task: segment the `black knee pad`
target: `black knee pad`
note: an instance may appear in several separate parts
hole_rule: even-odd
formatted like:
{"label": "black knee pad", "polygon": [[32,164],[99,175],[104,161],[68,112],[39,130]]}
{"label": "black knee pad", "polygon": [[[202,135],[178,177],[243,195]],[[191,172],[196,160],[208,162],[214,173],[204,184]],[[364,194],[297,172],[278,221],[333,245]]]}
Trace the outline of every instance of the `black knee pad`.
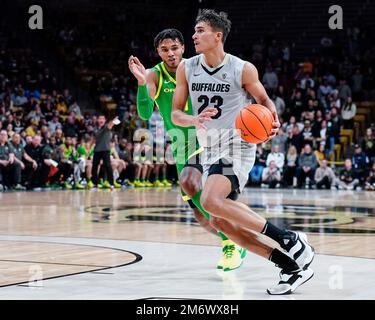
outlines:
{"label": "black knee pad", "polygon": [[227,198],[234,200],[238,199],[238,195],[240,192],[239,187],[240,187],[238,178],[235,174],[233,170],[233,164],[228,162],[226,159],[221,159],[220,158],[219,163],[217,163],[210,166],[208,176],[209,176],[213,174],[218,174],[222,175],[226,177],[230,180],[231,184],[231,192],[228,196]]}

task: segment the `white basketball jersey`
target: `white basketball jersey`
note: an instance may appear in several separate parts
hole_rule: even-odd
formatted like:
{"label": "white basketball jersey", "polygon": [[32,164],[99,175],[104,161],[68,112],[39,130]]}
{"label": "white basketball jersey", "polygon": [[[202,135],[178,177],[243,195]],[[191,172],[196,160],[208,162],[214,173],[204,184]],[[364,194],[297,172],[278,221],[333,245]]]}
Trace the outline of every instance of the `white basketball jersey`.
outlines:
{"label": "white basketball jersey", "polygon": [[237,57],[227,53],[221,65],[215,68],[210,68],[205,62],[203,54],[185,60],[185,73],[189,88],[189,93],[193,108],[193,114],[197,115],[203,111],[206,107],[215,107],[218,111],[217,115],[210,122],[204,123],[208,130],[198,130],[197,135],[200,145],[204,147],[213,147],[220,143],[226,143],[232,140],[234,137],[239,138],[235,130],[235,119],[240,110],[249,102],[246,91],[242,87],[242,74],[244,66],[246,62]]}

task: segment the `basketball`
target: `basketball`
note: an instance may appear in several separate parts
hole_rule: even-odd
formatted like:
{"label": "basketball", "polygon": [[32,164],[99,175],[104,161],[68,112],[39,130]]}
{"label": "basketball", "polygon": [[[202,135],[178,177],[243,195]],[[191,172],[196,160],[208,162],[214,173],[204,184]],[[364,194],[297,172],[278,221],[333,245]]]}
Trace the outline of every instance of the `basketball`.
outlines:
{"label": "basketball", "polygon": [[266,141],[269,137],[271,133],[272,128],[272,124],[274,120],[272,113],[269,109],[259,104],[249,104],[242,108],[242,109],[237,116],[235,125],[242,139],[248,142],[257,144]]}

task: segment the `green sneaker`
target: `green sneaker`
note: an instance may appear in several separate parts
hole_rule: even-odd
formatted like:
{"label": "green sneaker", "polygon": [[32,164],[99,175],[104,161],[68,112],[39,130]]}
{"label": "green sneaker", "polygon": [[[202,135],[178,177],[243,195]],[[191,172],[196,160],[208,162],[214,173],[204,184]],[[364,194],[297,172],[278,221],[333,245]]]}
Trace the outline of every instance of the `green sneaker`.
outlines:
{"label": "green sneaker", "polygon": [[82,190],[86,188],[81,184],[77,182],[76,184],[75,182],[74,188],[78,190]]}
{"label": "green sneaker", "polygon": [[217,269],[221,269],[224,271],[229,271],[234,270],[238,268],[242,265],[243,261],[243,260],[246,256],[246,250],[237,245],[233,242],[230,240],[226,240],[224,241],[223,242],[223,256],[219,261],[217,265]]}
{"label": "green sneaker", "polygon": [[162,184],[166,187],[170,187],[173,185],[165,179],[162,181]]}
{"label": "green sneaker", "polygon": [[102,187],[106,189],[110,189],[111,187],[110,183],[106,180],[102,185]]}

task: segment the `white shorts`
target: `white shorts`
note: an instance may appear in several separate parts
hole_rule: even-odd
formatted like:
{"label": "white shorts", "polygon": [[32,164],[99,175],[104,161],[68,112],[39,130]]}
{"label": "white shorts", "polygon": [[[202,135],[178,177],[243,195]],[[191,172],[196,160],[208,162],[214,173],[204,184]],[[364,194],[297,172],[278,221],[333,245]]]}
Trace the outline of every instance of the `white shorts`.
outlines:
{"label": "white shorts", "polygon": [[215,164],[219,164],[219,160],[221,159],[225,162],[233,165],[229,168],[223,168],[223,175],[233,175],[233,172],[238,179],[239,187],[239,191],[241,193],[247,182],[249,174],[254,164],[256,156],[256,144],[247,143],[241,139],[239,142],[237,139],[236,143],[230,143],[226,146],[222,148],[216,147],[207,147],[205,148],[201,158],[201,162],[203,169],[202,185],[204,185],[208,177],[211,166]]}

